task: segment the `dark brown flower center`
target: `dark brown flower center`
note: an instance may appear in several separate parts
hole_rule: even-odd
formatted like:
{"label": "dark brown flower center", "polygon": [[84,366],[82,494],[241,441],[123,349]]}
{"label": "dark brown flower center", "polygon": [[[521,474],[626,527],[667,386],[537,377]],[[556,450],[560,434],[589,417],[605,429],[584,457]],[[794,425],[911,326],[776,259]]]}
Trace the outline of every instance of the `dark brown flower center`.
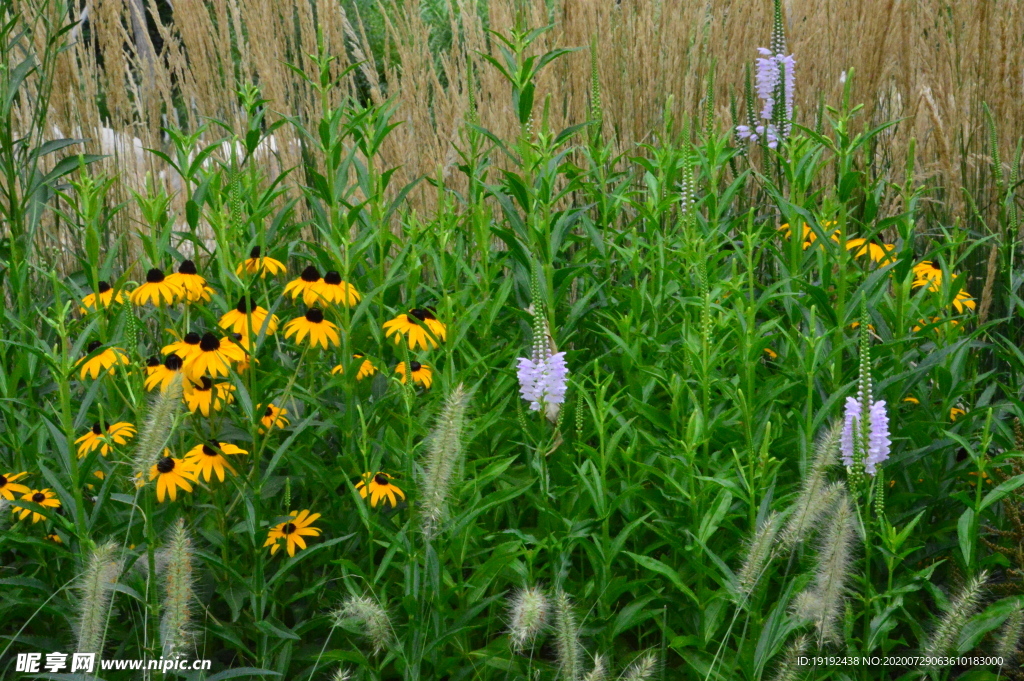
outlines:
{"label": "dark brown flower center", "polygon": [[182,274],[193,275],[197,275],[197,269],[193,261],[189,259],[185,259],[179,267],[178,272]]}
{"label": "dark brown flower center", "polygon": [[159,460],[156,466],[158,471],[162,474],[167,474],[174,470],[175,466],[174,460],[170,457],[164,457]]}
{"label": "dark brown flower center", "polygon": [[208,391],[212,389],[212,380],[206,376],[201,377],[201,384],[193,384],[196,390],[204,391]]}
{"label": "dark brown flower center", "polygon": [[296,532],[297,528],[295,524],[291,523],[286,523],[282,528],[282,532],[287,535]]}
{"label": "dark brown flower center", "polygon": [[422,366],[419,362],[413,361],[410,362],[410,367],[412,372],[416,372],[420,370]]}
{"label": "dark brown flower center", "polygon": [[324,320],[323,314],[321,310],[317,308],[309,308],[305,314],[305,319],[310,322],[316,324],[322,323]]}
{"label": "dark brown flower center", "polygon": [[417,308],[410,310],[410,314],[415,317],[421,321],[437,319],[430,310],[426,309]]}
{"label": "dark brown flower center", "polygon": [[93,434],[98,435],[102,434],[102,430],[103,430],[100,423],[97,422],[92,425],[92,429],[91,429]]}
{"label": "dark brown flower center", "polygon": [[336,271],[329,271],[324,277],[324,283],[332,285],[337,285],[341,284],[342,280],[339,273]]}
{"label": "dark brown flower center", "polygon": [[183,361],[176,353],[170,353],[165,359],[164,364],[165,368],[171,371],[179,371],[182,367]]}
{"label": "dark brown flower center", "polygon": [[147,273],[146,279],[148,283],[159,283],[163,282],[165,277],[162,271],[156,268],[151,268]]}
{"label": "dark brown flower center", "polygon": [[147,367],[158,367],[161,363],[157,356],[151,356],[147,361]]}
{"label": "dark brown flower center", "polygon": [[310,265],[305,268],[299,277],[305,282],[312,283],[319,281],[320,277],[319,273],[315,266]]}
{"label": "dark brown flower center", "polygon": [[214,447],[219,447],[219,443],[212,442],[213,447],[209,444],[204,444],[202,448],[203,454],[213,457],[219,455],[219,454]]}
{"label": "dark brown flower center", "polygon": [[264,417],[268,418],[273,416],[274,411],[273,406],[268,406],[264,413]]}
{"label": "dark brown flower center", "polygon": [[111,288],[110,284],[105,281],[100,281],[97,288],[100,294],[104,293],[110,290]]}
{"label": "dark brown flower center", "polygon": [[378,485],[383,486],[387,486],[389,483],[388,479],[386,475],[382,473],[379,473],[374,476],[374,482]]}
{"label": "dark brown flower center", "polygon": [[183,342],[190,345],[198,345],[201,338],[197,332],[188,332],[183,339]]}
{"label": "dark brown flower center", "polygon": [[8,482],[6,476],[0,475],[0,488],[2,488],[6,486]]}
{"label": "dark brown flower center", "polygon": [[240,313],[245,314],[248,312],[254,312],[258,306],[252,298],[247,298],[243,296],[239,301],[235,309]]}
{"label": "dark brown flower center", "polygon": [[220,341],[211,333],[208,332],[202,336],[200,343],[200,349],[205,352],[212,352],[217,351],[220,347]]}
{"label": "dark brown flower center", "polygon": [[98,341],[93,341],[88,344],[87,349],[87,353],[91,353],[100,347],[102,343]]}
{"label": "dark brown flower center", "polygon": [[261,247],[258,245],[252,248],[249,255],[250,259],[255,259],[260,258],[261,254]]}
{"label": "dark brown flower center", "polygon": [[40,492],[36,492],[32,497],[32,501],[35,503],[40,504],[45,501],[46,497],[44,493]]}

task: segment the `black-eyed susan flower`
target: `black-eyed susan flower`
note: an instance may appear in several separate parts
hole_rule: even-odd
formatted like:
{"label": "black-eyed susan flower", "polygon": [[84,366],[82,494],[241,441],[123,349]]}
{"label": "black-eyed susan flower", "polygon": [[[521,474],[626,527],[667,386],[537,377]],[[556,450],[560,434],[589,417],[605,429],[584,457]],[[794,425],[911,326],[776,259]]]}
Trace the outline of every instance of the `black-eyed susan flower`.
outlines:
{"label": "black-eyed susan flower", "polygon": [[[802,227],[802,231],[803,249],[805,250],[813,244],[817,239],[817,233],[808,224],[804,223]],[[784,232],[784,237],[790,239],[792,234],[789,223],[784,223],[777,229]],[[829,236],[834,241],[838,243],[840,239],[840,229],[835,229]],[[836,223],[833,220],[822,223],[822,227],[830,227]]]}
{"label": "black-eyed susan flower", "polygon": [[315,266],[310,265],[305,268],[298,278],[288,283],[283,291],[283,295],[289,295],[294,301],[301,295],[306,305],[314,305],[319,298],[318,288],[322,280],[318,271]]}
{"label": "black-eyed susan flower", "polygon": [[193,492],[192,482],[196,482],[196,472],[190,462],[186,459],[177,459],[172,456],[169,450],[164,449],[164,455],[150,470],[150,481],[157,480],[157,499],[161,504],[167,496],[172,501],[176,501],[177,492],[179,488],[187,492]]}
{"label": "black-eyed susan flower", "polygon": [[185,459],[190,462],[197,474],[208,482],[212,479],[214,473],[222,483],[225,479],[225,469],[235,474],[234,470],[225,457],[225,455],[243,455],[248,453],[233,444],[212,440],[208,443],[197,445],[186,453]]}
{"label": "black-eyed susan flower", "polygon": [[220,411],[225,404],[231,404],[234,400],[233,392],[236,387],[226,382],[214,383],[209,377],[204,376],[197,382],[188,379],[183,393],[183,399],[192,414],[198,410],[204,416],[209,417],[211,410]]}
{"label": "black-eyed susan flower", "polygon": [[82,458],[99,447],[101,455],[106,456],[112,449],[113,445],[123,445],[136,434],[136,428],[129,422],[119,422],[110,425],[105,428],[99,423],[94,423],[91,429],[84,435],[76,439],[78,458]]}
{"label": "black-eyed susan flower", "polygon": [[100,307],[105,308],[110,307],[112,303],[121,304],[128,302],[129,298],[128,293],[122,290],[115,291],[107,281],[100,281],[97,286],[98,292],[92,292],[83,297],[80,313],[84,314],[91,310],[96,309],[98,299]]}
{"label": "black-eyed susan flower", "polygon": [[369,494],[371,507],[376,507],[378,503],[384,501],[384,508],[393,508],[397,506],[397,502],[406,498],[402,490],[390,482],[394,477],[384,472],[371,473],[367,472],[355,486],[361,497],[366,499]]}
{"label": "black-eyed susan flower", "polygon": [[278,407],[272,403],[267,407],[262,416],[260,422],[262,426],[259,430],[260,434],[264,433],[264,429],[283,428],[289,425],[289,420],[285,417],[288,412],[287,408]]}
{"label": "black-eyed susan flower", "polygon": [[928,286],[929,290],[934,292],[940,290],[943,276],[941,268],[935,266],[931,261],[926,260],[914,265],[912,269],[915,278],[912,284],[912,288],[918,288],[924,286]]}
{"label": "black-eyed susan flower", "polygon": [[[62,505],[52,490],[48,488],[40,490],[29,490],[19,498],[22,500],[31,502],[46,508],[57,509]],[[26,507],[19,506],[18,502],[16,501],[11,505],[15,507],[14,514],[19,516],[19,520],[24,520],[31,512],[32,518],[32,522],[36,523],[46,519],[45,516],[36,511]]]}
{"label": "black-eyed susan flower", "polygon": [[400,314],[391,320],[384,323],[383,327],[386,337],[393,337],[394,343],[399,344],[403,337],[407,337],[410,350],[415,350],[418,346],[424,349],[436,348],[439,341],[444,341],[446,337],[446,326],[436,318],[432,311],[428,309],[415,308],[407,314]]}
{"label": "black-eyed susan flower", "polygon": [[949,418],[951,422],[955,422],[957,419],[966,414],[966,412],[964,409],[957,407],[951,407],[949,414]]}
{"label": "black-eyed susan flower", "polygon": [[954,299],[952,304],[958,313],[963,313],[966,308],[972,311],[976,310],[976,301],[966,290],[960,289]]}
{"label": "black-eyed susan flower", "polygon": [[261,257],[261,247],[255,246],[251,251],[249,257],[238,265],[236,269],[236,275],[241,275],[243,271],[252,274],[260,273],[261,278],[265,278],[267,274],[276,275],[285,271],[285,267],[283,263],[269,256]]}
{"label": "black-eyed susan flower", "polygon": [[44,540],[50,541],[56,544],[63,544],[63,541],[60,536],[54,533],[55,534],[49,534],[44,537]]}
{"label": "black-eyed susan flower", "polygon": [[165,346],[160,350],[164,355],[175,354],[184,362],[196,354],[200,353],[200,346],[201,336],[196,332],[188,332],[183,338]]}
{"label": "black-eyed susan flower", "polygon": [[[919,319],[918,324],[912,327],[912,332],[918,332],[930,325],[936,325],[933,329],[934,332],[938,334],[945,325],[942,318],[935,316],[937,317],[932,317],[930,321],[925,319]],[[954,327],[959,325],[959,321],[954,319],[947,322],[949,325]]]}
{"label": "black-eyed susan flower", "polygon": [[906,396],[902,401],[906,403],[915,404],[920,404],[920,402],[916,397],[912,396]]}
{"label": "black-eyed susan flower", "polygon": [[[356,380],[361,380],[376,373],[377,369],[369,359],[364,359],[359,368],[356,375]],[[344,364],[339,364],[333,368],[331,373],[335,375],[344,373]],[[364,358],[363,354],[353,354],[354,359]]]}
{"label": "black-eyed susan flower", "polygon": [[168,281],[161,269],[153,268],[147,271],[146,282],[131,292],[130,297],[131,302],[136,305],[144,305],[150,302],[154,305],[173,304],[183,296],[184,292],[180,285]]}
{"label": "black-eyed susan flower", "polygon": [[311,526],[322,514],[311,514],[309,510],[300,511],[292,511],[288,514],[294,519],[287,522],[281,523],[270,528],[264,547],[270,547],[271,555],[275,555],[281,546],[281,540],[284,539],[289,556],[294,556],[296,547],[306,549],[306,543],[303,537],[310,536],[315,537],[320,535],[320,529]]}
{"label": "black-eyed susan flower", "polygon": [[252,335],[257,337],[266,323],[266,336],[273,335],[278,330],[279,320],[278,315],[272,315],[265,309],[260,306],[251,298],[242,297],[235,308],[222,316],[218,323],[220,327],[232,332],[240,334],[241,339],[248,340],[249,334],[249,323],[250,317],[252,324]]}
{"label": "black-eyed susan flower", "polygon": [[778,356],[776,352],[772,348],[765,347],[763,350],[764,357],[768,360],[775,360]]}
{"label": "black-eyed susan flower", "polygon": [[323,278],[316,289],[319,300],[326,304],[340,304],[351,307],[357,304],[361,298],[360,293],[350,284],[342,280],[340,274],[336,271],[329,271]]}
{"label": "black-eyed susan flower", "polygon": [[207,286],[205,278],[198,274],[197,268],[192,260],[186,259],[180,265],[178,271],[166,277],[166,283],[179,287],[185,300],[189,302],[210,301],[213,290]]}
{"label": "black-eyed susan flower", "polygon": [[88,356],[100,349],[102,344],[98,341],[91,341],[87,347],[87,355],[79,360],[80,372],[80,377],[83,381],[87,376],[93,379],[97,379],[104,370],[109,375],[115,374],[115,365],[119,364],[126,365],[130,363],[128,358],[122,349],[115,347],[109,347],[90,357]]}
{"label": "black-eyed susan flower", "polygon": [[202,336],[199,347],[200,351],[192,356],[185,362],[184,369],[189,378],[196,382],[200,381],[202,376],[207,375],[213,378],[221,376],[227,377],[230,373],[231,365],[246,359],[246,352],[232,339],[226,337],[219,339],[213,334],[208,332]]}
{"label": "black-eyed susan flower", "polygon": [[158,371],[162,364],[158,356],[153,355],[147,360],[145,364],[145,374],[147,377]]}
{"label": "black-eyed susan flower", "polygon": [[[430,367],[415,361],[410,362],[411,373],[414,383],[420,383],[426,388],[430,388],[432,383],[432,372]],[[401,362],[395,367],[395,372],[401,376],[401,381],[404,385],[407,381],[405,363]]]}
{"label": "black-eyed susan flower", "polygon": [[174,378],[182,372],[184,364],[181,358],[175,353],[167,355],[162,365],[154,370],[144,381],[144,386],[146,390],[152,390],[159,387],[162,392],[166,391],[169,385],[173,382]]}
{"label": "black-eyed susan flower", "polygon": [[0,476],[0,497],[13,502],[15,494],[24,494],[28,492],[29,488],[22,484],[15,482],[29,474],[27,472],[13,473],[9,472]]}
{"label": "black-eyed susan flower", "polygon": [[329,342],[335,346],[339,345],[340,341],[337,327],[332,322],[325,320],[322,311],[318,308],[308,308],[304,316],[289,321],[285,326],[285,338],[295,337],[295,343],[301,343],[308,334],[310,347],[320,346],[327,350]]}
{"label": "black-eyed susan flower", "polygon": [[847,250],[852,250],[855,257],[869,256],[871,261],[884,264],[895,260],[895,246],[891,244],[878,244],[870,242],[863,238],[855,238],[847,240],[846,245]]}

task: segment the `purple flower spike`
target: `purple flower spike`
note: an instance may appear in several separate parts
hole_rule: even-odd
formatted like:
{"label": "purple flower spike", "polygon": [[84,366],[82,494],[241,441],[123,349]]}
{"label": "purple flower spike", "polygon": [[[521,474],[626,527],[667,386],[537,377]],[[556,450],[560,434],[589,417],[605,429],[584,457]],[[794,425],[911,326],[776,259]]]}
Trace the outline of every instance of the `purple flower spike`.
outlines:
{"label": "purple flower spike", "polygon": [[[877,465],[888,459],[891,448],[891,441],[889,437],[888,419],[884,399],[872,403],[869,413],[869,434],[864,459],[865,472],[870,475],[875,475]],[[859,435],[858,423],[862,413],[861,401],[849,396],[846,401],[844,426],[840,442],[843,463],[847,466],[854,465],[854,441]]]}

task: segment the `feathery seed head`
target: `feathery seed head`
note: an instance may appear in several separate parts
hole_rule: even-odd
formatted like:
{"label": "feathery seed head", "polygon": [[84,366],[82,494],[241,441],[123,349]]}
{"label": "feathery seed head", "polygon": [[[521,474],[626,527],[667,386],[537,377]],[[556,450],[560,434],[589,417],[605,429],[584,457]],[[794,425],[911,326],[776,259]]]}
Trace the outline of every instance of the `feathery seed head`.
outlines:
{"label": "feathery seed head", "polygon": [[1021,637],[1024,632],[1024,609],[1018,601],[1017,608],[1008,616],[1004,623],[999,636],[996,651],[997,656],[1003,658],[1005,666],[1012,664],[1017,660]]}
{"label": "feathery seed head", "polygon": [[122,565],[118,555],[118,547],[113,543],[106,543],[95,548],[90,552],[85,569],[80,577],[77,589],[79,593],[76,651],[94,653],[101,656],[112,594],[122,570]]}
{"label": "feathery seed head", "polygon": [[177,374],[169,383],[166,390],[157,394],[149,410],[148,417],[142,427],[138,438],[134,466],[135,479],[145,480],[151,467],[161,458],[164,447],[171,433],[175,417],[182,402],[182,374]]}
{"label": "feathery seed head", "polygon": [[554,600],[554,622],[557,657],[561,678],[567,681],[579,681],[581,677],[581,646],[579,642],[579,628],[571,599],[560,587],[556,592]]}
{"label": "feathery seed head", "polygon": [[335,624],[339,626],[345,623],[358,624],[373,647],[373,653],[378,654],[384,650],[392,641],[392,627],[390,619],[384,608],[373,598],[366,596],[359,597],[351,596],[334,612]]}
{"label": "feathery seed head", "polygon": [[193,569],[193,559],[194,551],[191,538],[185,528],[184,519],[179,519],[173,529],[167,547],[161,551],[158,562],[163,572],[165,592],[162,608],[163,612],[160,629],[163,657],[171,659],[181,656],[191,639],[190,627],[195,599]]}
{"label": "feathery seed head", "polygon": [[935,658],[946,655],[951,651],[965,624],[977,612],[988,574],[984,571],[968,581],[963,588],[951,602],[949,609],[940,620],[926,646],[923,655],[929,658]]}
{"label": "feathery seed head", "polygon": [[468,397],[461,382],[449,395],[447,399],[428,442],[427,454],[423,468],[422,502],[422,530],[428,537],[433,535],[444,516],[447,501],[452,485],[456,483],[456,473],[462,461],[463,435]]}
{"label": "feathery seed head", "polygon": [[737,578],[739,593],[744,601],[750,596],[773,555],[772,550],[780,524],[779,514],[773,511],[761,524],[749,544],[746,557]]}
{"label": "feathery seed head", "polygon": [[647,653],[633,663],[622,676],[622,681],[647,681],[653,677],[656,665],[656,657],[651,653]]}
{"label": "feathery seed head", "polygon": [[591,671],[584,677],[584,681],[607,681],[607,668],[604,656],[597,654],[594,659],[594,665]]}
{"label": "feathery seed head", "polygon": [[774,677],[774,681],[797,681],[802,675],[802,670],[799,659],[806,654],[809,643],[809,637],[805,635],[800,635],[788,647],[785,655]]}
{"label": "feathery seed head", "polygon": [[536,586],[518,590],[511,600],[509,606],[509,636],[510,644],[514,652],[519,653],[532,644],[538,635],[547,625],[549,606],[547,598],[542,590]]}

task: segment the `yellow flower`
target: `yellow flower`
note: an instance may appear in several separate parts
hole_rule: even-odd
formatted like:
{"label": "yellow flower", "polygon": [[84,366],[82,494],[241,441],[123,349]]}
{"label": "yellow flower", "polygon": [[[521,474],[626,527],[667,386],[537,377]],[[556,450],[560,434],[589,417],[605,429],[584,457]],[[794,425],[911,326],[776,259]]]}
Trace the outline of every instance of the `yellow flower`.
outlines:
{"label": "yellow flower", "polygon": [[[285,408],[280,408],[271,403],[264,412],[260,422],[264,426],[259,429],[260,434],[265,433],[264,428],[268,429],[277,428],[283,428],[289,425],[289,421],[285,416],[289,411]],[[257,405],[258,410],[261,405]]]}
{"label": "yellow flower", "polygon": [[[939,324],[943,321],[941,317],[933,317],[930,321],[923,319],[919,319],[918,324],[911,328],[913,332],[917,332],[926,326],[932,324]],[[948,323],[953,326],[959,325],[958,320],[949,320]],[[933,330],[935,333],[939,333],[942,326],[936,326]]]}
{"label": "yellow flower", "polygon": [[266,327],[266,335],[270,336],[276,333],[279,323],[278,315],[270,315],[267,310],[257,305],[253,299],[242,297],[235,309],[230,311],[222,316],[218,323],[220,327],[238,334],[248,342],[249,332],[249,322],[250,316],[252,323],[252,335],[257,336]]}
{"label": "yellow flower", "polygon": [[174,304],[185,294],[180,286],[166,279],[162,271],[156,268],[152,268],[147,273],[146,282],[134,290],[130,295],[130,299],[133,304],[141,306],[151,302],[153,305]]}
{"label": "yellow flower", "polygon": [[232,363],[243,362],[246,358],[246,353],[234,340],[226,337],[219,339],[212,333],[207,332],[200,340],[199,352],[192,355],[184,364],[184,372],[195,382],[200,381],[202,376],[207,375],[213,378],[221,376],[227,377],[230,373]]}
{"label": "yellow flower", "polygon": [[258,245],[251,250],[249,258],[239,263],[236,269],[236,275],[241,275],[243,271],[252,274],[260,273],[261,278],[265,278],[267,274],[276,275],[285,271],[285,267],[283,263],[271,257],[261,257],[261,249]]}
{"label": "yellow flower", "polygon": [[775,360],[778,356],[776,352],[770,348],[765,347],[763,351],[765,357],[769,360]]}
{"label": "yellow flower", "polygon": [[199,334],[195,332],[188,332],[183,338],[163,347],[160,351],[165,355],[176,354],[184,363],[194,355],[200,353],[200,342],[201,338]]}
{"label": "yellow flower", "polygon": [[966,308],[972,311],[976,309],[976,303],[974,298],[965,290],[961,289],[957,294],[952,303],[953,307],[957,310],[958,313],[963,313]]}
{"label": "yellow flower", "polygon": [[157,479],[157,501],[162,503],[166,495],[171,501],[175,501],[178,487],[187,492],[193,492],[192,482],[196,482],[196,472],[191,464],[186,460],[173,458],[169,450],[165,449],[164,455],[150,470],[150,481]]}
{"label": "yellow flower", "polygon": [[438,341],[446,341],[446,326],[436,318],[431,310],[417,308],[412,310],[407,314],[400,314],[391,320],[384,323],[383,328],[387,337],[393,336],[396,344],[400,343],[403,336],[407,336],[410,349],[414,350],[420,345],[424,350],[438,347]]}
{"label": "yellow flower", "polygon": [[311,526],[322,514],[310,514],[309,510],[304,510],[300,512],[292,510],[289,514],[294,520],[273,526],[269,531],[264,547],[270,547],[271,555],[275,555],[281,545],[280,540],[284,538],[289,556],[294,556],[296,546],[302,549],[306,548],[305,536],[320,536],[320,529]]}
{"label": "yellow flower", "polygon": [[920,404],[919,400],[916,398],[912,396],[908,396],[902,400],[903,402],[915,404]]}
{"label": "yellow flower", "polygon": [[374,474],[368,472],[363,474],[363,479],[355,485],[362,499],[370,495],[370,505],[375,508],[379,502],[385,501],[385,508],[395,508],[399,499],[405,500],[405,493],[395,485],[390,483],[394,476],[381,472]]}
{"label": "yellow flower", "polygon": [[949,417],[951,422],[955,422],[959,417],[966,414],[966,410],[956,407],[950,408]]}
{"label": "yellow flower", "polygon": [[99,447],[101,455],[106,456],[112,449],[112,444],[123,445],[136,434],[136,429],[131,423],[119,422],[111,425],[104,430],[100,423],[94,423],[90,431],[76,439],[78,458],[82,458]]}
{"label": "yellow flower", "polygon": [[[425,388],[430,388],[432,384],[432,372],[430,367],[411,360],[410,364],[412,377],[415,383],[419,383],[423,384]],[[405,362],[401,362],[395,367],[395,372],[401,376],[401,381],[404,385],[407,381],[405,366]]]}
{"label": "yellow flower", "polygon": [[315,291],[320,301],[324,304],[341,304],[351,307],[357,304],[361,296],[354,286],[342,280],[338,271],[329,271],[315,287]]}
{"label": "yellow flower", "polygon": [[12,502],[14,499],[14,494],[24,494],[30,491],[28,487],[15,481],[27,475],[27,471],[18,473],[7,473],[0,476],[0,497]]}
{"label": "yellow flower", "polygon": [[[97,287],[99,304],[103,308],[109,307],[112,303],[121,304],[128,302],[129,298],[128,294],[122,290],[116,291],[116,296],[114,291],[108,282],[104,281],[100,281]],[[81,314],[86,314],[87,312],[96,308],[97,292],[92,292],[83,297],[82,302],[82,306],[79,310]]]}
{"label": "yellow flower", "polygon": [[186,453],[185,460],[190,462],[197,474],[208,482],[212,480],[212,475],[216,474],[221,483],[225,481],[225,468],[235,475],[235,471],[224,457],[228,455],[243,455],[248,453],[233,444],[211,440],[208,444],[198,444]]}
{"label": "yellow flower", "polygon": [[283,295],[290,295],[293,300],[297,299],[301,294],[303,297],[303,302],[307,305],[314,305],[317,301],[319,297],[318,293],[321,280],[318,270],[315,266],[310,265],[304,269],[299,278],[288,283],[283,291]]}
{"label": "yellow flower", "polygon": [[181,264],[177,272],[166,277],[165,282],[180,288],[185,299],[189,302],[210,301],[213,290],[206,285],[206,281],[202,276],[198,275],[196,267],[192,260],[186,259]]}
{"label": "yellow flower", "polygon": [[152,375],[160,369],[163,365],[159,358],[156,356],[151,356],[146,363],[145,369],[145,373],[147,377]]}
{"label": "yellow flower", "polygon": [[62,544],[63,542],[59,535],[55,534],[49,534],[44,537],[45,540],[51,541],[57,544]]}
{"label": "yellow flower", "polygon": [[220,411],[224,404],[229,404],[234,401],[233,392],[236,388],[228,382],[222,382],[215,385],[209,377],[203,376],[198,383],[188,379],[183,394],[183,398],[192,414],[199,410],[203,416],[209,417],[211,408],[215,411]]}
{"label": "yellow flower", "polygon": [[[19,498],[24,501],[29,501],[44,507],[55,509],[61,506],[60,501],[56,498],[56,494],[48,488],[40,490],[29,490]],[[45,516],[29,508],[20,506],[16,501],[12,505],[16,510],[12,511],[15,515],[19,515],[19,520],[24,520],[31,512],[33,524],[45,519]]]}
{"label": "yellow flower", "polygon": [[846,246],[847,250],[855,250],[854,256],[859,257],[867,254],[873,262],[883,263],[895,260],[895,246],[891,244],[877,244],[869,242],[862,238],[854,238],[847,241]]}
{"label": "yellow flower", "polygon": [[324,319],[322,311],[318,308],[313,307],[308,309],[304,316],[289,321],[285,326],[285,337],[290,338],[294,336],[296,343],[301,343],[305,337],[309,335],[309,343],[312,348],[319,345],[327,350],[329,342],[335,346],[339,345],[340,341],[336,325],[329,321]]}
{"label": "yellow flower", "polygon": [[[805,250],[817,240],[817,234],[808,224],[804,223],[802,229],[803,249]],[[789,223],[783,223],[778,229],[778,231],[785,231],[784,235],[786,239],[791,238],[792,233]],[[838,243],[839,239],[840,230],[835,229],[830,236],[832,240]],[[829,227],[835,224],[834,220],[822,223],[822,227]]]}
{"label": "yellow flower", "polygon": [[924,260],[913,266],[913,271],[915,279],[912,283],[912,288],[917,288],[928,285],[930,291],[936,291],[940,290],[942,279],[942,270],[934,265],[931,261]]}
{"label": "yellow flower", "polygon": [[[369,359],[364,359],[359,368],[356,377],[357,381],[375,374],[377,370],[376,368]],[[332,374],[344,374],[344,364],[339,364],[332,369]],[[354,359],[364,358],[363,354],[353,354]]]}
{"label": "yellow flower", "polygon": [[87,355],[79,361],[77,366],[81,366],[80,377],[83,381],[87,375],[93,379],[97,379],[102,371],[106,370],[108,375],[115,375],[115,365],[119,364],[126,365],[130,363],[128,358],[122,349],[115,347],[107,348],[90,359],[88,355],[99,349],[102,344],[98,341],[92,341],[87,347]]}
{"label": "yellow flower", "polygon": [[146,390],[153,390],[159,386],[161,392],[166,391],[169,386],[177,375],[181,373],[183,366],[183,360],[176,354],[173,353],[166,356],[163,364],[155,368],[153,372],[145,379],[144,386]]}

